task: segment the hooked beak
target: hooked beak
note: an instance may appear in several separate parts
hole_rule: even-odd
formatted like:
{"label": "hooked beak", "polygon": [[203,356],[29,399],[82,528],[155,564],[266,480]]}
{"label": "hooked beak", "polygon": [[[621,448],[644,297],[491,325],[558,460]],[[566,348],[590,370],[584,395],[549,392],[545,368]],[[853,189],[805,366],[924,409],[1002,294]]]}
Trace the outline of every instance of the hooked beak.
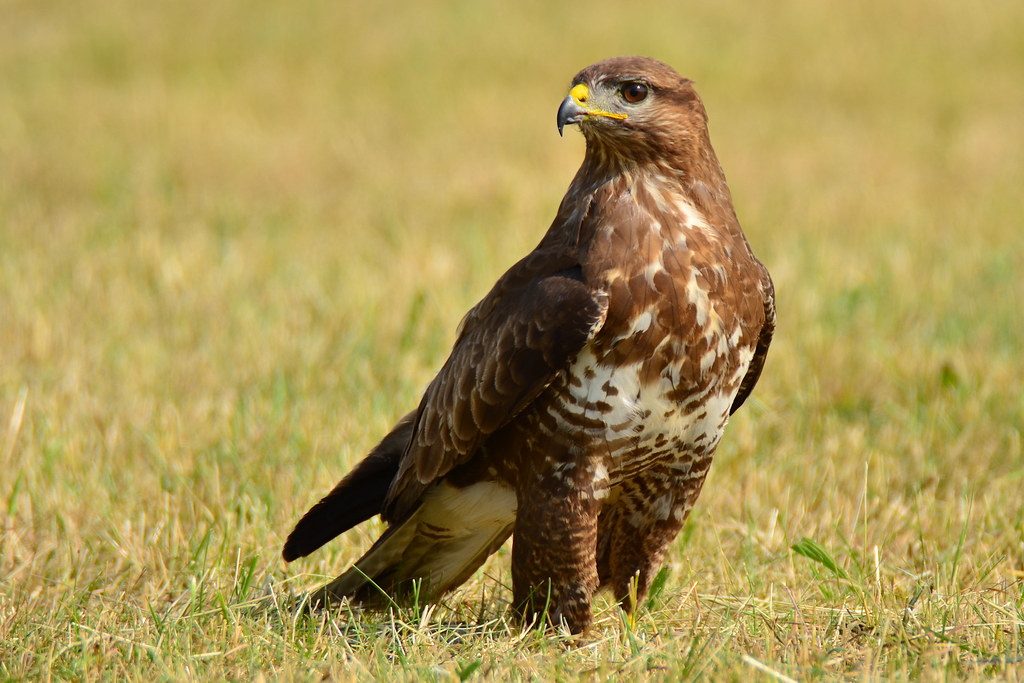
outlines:
{"label": "hooked beak", "polygon": [[580,83],[572,87],[560,106],[557,115],[558,134],[562,137],[564,126],[568,124],[578,124],[591,112],[583,105],[591,96],[587,85]]}
{"label": "hooked beak", "polygon": [[563,136],[563,129],[565,125],[580,123],[587,116],[588,112],[571,94],[564,99],[559,108],[557,114],[557,124],[559,135]]}

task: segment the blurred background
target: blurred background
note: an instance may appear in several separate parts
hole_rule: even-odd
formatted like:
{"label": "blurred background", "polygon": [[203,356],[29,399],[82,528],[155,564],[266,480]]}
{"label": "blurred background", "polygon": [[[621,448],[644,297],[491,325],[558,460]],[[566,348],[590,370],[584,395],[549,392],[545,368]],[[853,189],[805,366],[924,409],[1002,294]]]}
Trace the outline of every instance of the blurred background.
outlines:
{"label": "blurred background", "polygon": [[[209,532],[273,577],[286,576],[276,554],[289,525],[411,406],[447,354],[460,316],[544,233],[583,153],[582,136],[555,132],[555,112],[575,72],[598,59],[631,52],[657,57],[696,81],[710,115],[712,137],[750,243],[776,279],[780,328],[755,399],[732,421],[695,516],[704,525],[689,543],[752,545],[763,566],[795,537],[855,534],[877,514],[883,559],[903,568],[928,538],[945,548],[966,520],[1020,568],[1022,453],[1021,337],[1024,332],[1024,4],[1016,0],[879,2],[421,2],[88,2],[3,0],[0,24],[0,500],[4,507],[0,584],[15,606],[88,574],[142,603],[185,587],[196,539]],[[357,534],[301,568],[328,574],[353,555],[368,537]]]}

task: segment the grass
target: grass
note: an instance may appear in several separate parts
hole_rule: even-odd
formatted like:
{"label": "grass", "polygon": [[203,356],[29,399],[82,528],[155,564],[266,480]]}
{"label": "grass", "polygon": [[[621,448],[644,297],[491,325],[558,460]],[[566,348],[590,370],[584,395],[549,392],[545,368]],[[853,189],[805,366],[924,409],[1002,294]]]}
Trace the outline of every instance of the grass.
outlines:
{"label": "grass", "polygon": [[[1003,0],[967,9],[954,2],[741,4],[425,3],[151,3],[11,0],[4,5],[0,41],[0,679],[212,678],[479,679],[923,680],[1024,678],[1024,394],[1021,389],[1024,283],[1024,5]],[[582,139],[554,135],[554,112],[575,70],[602,57],[633,51],[661,57],[698,81],[747,236],[777,282],[780,327],[761,385],[727,431],[699,505],[670,555],[664,588],[631,619],[599,599],[596,627],[585,645],[570,649],[556,636],[522,632],[511,616],[507,548],[444,604],[394,612],[296,616],[296,598],[359,555],[378,527],[355,531],[310,559],[285,567],[278,552],[290,525],[411,405],[444,358],[461,314],[541,235],[582,156]]]}

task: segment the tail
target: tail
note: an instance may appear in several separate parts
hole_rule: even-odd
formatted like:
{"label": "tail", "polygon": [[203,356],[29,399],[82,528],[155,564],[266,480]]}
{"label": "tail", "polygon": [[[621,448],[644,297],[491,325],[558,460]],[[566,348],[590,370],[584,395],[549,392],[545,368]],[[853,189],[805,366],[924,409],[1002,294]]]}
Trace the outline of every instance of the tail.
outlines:
{"label": "tail", "polygon": [[415,416],[415,411],[402,418],[387,436],[328,494],[308,511],[300,520],[287,539],[282,552],[283,559],[288,562],[307,555],[350,528],[380,513],[390,484],[398,470],[400,459],[411,438]]}
{"label": "tail", "polygon": [[355,565],[311,596],[311,604],[329,604],[346,597],[362,603],[375,603],[406,594],[414,582],[419,582],[418,593],[421,600],[431,600],[466,581],[511,534],[516,514],[516,496],[511,488],[496,482],[478,482],[462,488],[443,481],[424,493],[421,505],[405,520],[389,528]]}

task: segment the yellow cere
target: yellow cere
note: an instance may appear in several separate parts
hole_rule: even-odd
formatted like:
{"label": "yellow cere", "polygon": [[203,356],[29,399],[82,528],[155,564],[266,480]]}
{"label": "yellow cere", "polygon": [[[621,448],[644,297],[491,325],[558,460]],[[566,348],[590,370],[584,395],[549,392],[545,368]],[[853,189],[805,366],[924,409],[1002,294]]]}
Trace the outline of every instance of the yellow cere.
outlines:
{"label": "yellow cere", "polygon": [[[578,104],[583,105],[588,101],[590,94],[588,86],[581,82],[570,89],[569,94]],[[622,120],[627,118],[626,114],[610,112],[604,110],[585,107],[587,116],[601,116],[614,119]]]}

